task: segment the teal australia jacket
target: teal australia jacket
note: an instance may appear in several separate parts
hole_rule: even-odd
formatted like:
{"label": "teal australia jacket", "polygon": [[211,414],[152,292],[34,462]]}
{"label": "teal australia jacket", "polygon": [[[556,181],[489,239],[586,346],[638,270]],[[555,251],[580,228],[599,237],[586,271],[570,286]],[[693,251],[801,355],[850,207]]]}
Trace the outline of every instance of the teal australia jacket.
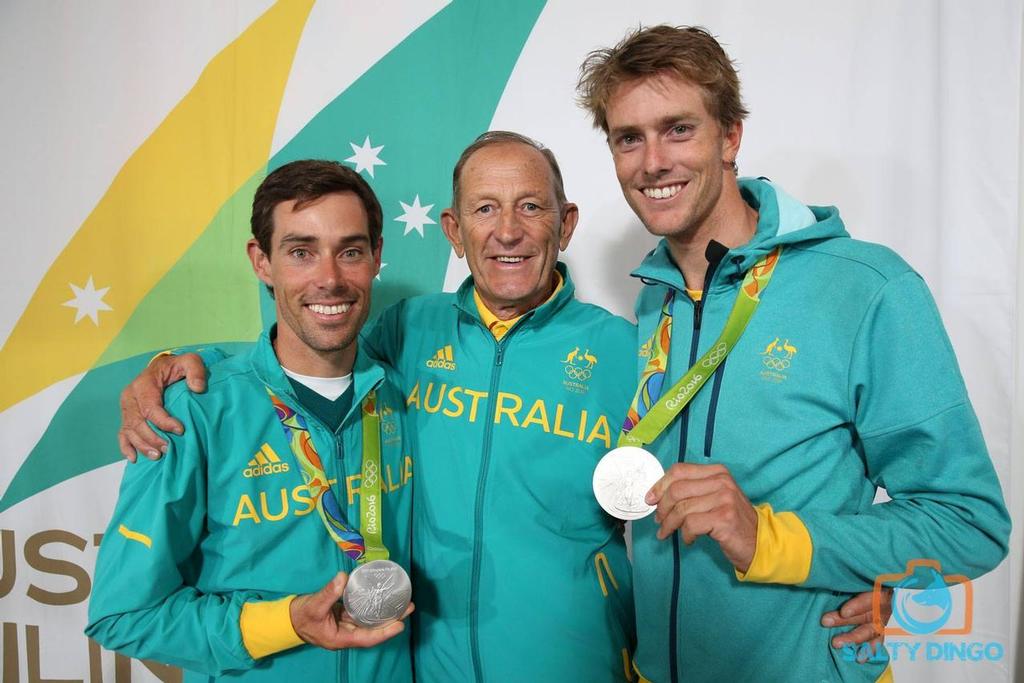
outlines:
{"label": "teal australia jacket", "polygon": [[[207,392],[193,395],[181,384],[168,389],[167,408],[185,424],[185,435],[162,434],[169,444],[167,456],[156,462],[144,460],[126,467],[117,506],[100,548],[86,633],[106,648],[183,667],[186,681],[227,680],[412,681],[408,630],[376,648],[333,652],[304,644],[256,659],[250,651],[252,631],[276,626],[291,629],[286,610],[265,610],[287,596],[318,591],[340,570],[351,572],[356,565],[332,541],[318,515],[266,389],[305,417],[316,449],[348,521],[358,526],[362,454],[361,401],[374,388],[381,420],[382,526],[391,559],[409,568],[413,454],[404,435],[404,399],[388,378],[385,369],[360,352],[353,371],[353,406],[335,433],[301,406],[275,356],[266,332],[251,350],[211,366]],[[259,617],[285,619],[285,624],[244,623],[250,610]]]}
{"label": "teal australia jacket", "polygon": [[[659,542],[653,516],[634,522],[634,581],[638,620],[637,670],[650,681],[875,681],[887,666],[884,658],[858,665],[847,651],[831,649],[829,641],[837,632],[819,626],[820,616],[858,592],[872,590],[877,577],[904,573],[909,561],[926,559],[940,564],[942,574],[976,577],[994,568],[1006,554],[1010,524],[1003,498],[953,353],[934,303],[921,277],[888,248],[850,239],[835,207],[805,207],[764,180],[741,180],[742,197],[759,212],[757,232],[748,244],[728,251],[707,279],[699,304],[685,294],[683,280],[663,241],[633,274],[646,284],[637,302],[640,348],[649,347],[668,294],[674,292],[673,329],[665,386],[671,386],[716,340],[732,307],[745,272],[774,247],[782,244],[782,255],[759,306],[737,346],[672,425],[650,447],[666,468],[677,462],[725,465],[759,513],[757,550],[749,570],[741,578],[709,536],[685,547],[678,534]],[[872,504],[879,487],[885,487],[892,501]]]}
{"label": "teal australia jacket", "polygon": [[368,335],[375,352],[392,363],[401,375],[410,425],[418,444],[414,521],[415,667],[420,681],[614,681],[626,678],[633,645],[633,613],[629,569],[621,526],[599,509],[591,489],[594,465],[614,443],[634,381],[635,327],[600,308],[577,301],[565,265],[558,264],[564,285],[549,301],[524,315],[499,341],[482,322],[470,279],[455,293],[411,298],[384,312]]}

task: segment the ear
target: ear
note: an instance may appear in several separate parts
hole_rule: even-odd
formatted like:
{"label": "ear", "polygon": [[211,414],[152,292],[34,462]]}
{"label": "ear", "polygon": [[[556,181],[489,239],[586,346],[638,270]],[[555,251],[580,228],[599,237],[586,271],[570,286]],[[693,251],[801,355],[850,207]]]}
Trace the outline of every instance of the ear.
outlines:
{"label": "ear", "polygon": [[465,257],[465,249],[461,238],[458,221],[454,208],[446,208],[441,215],[441,224],[443,232],[450,243],[456,254],[460,258]]}
{"label": "ear", "polygon": [[562,252],[566,250],[573,235],[578,221],[579,214],[577,205],[573,203],[566,203],[561,210],[561,228],[559,242],[559,247]]}
{"label": "ear", "polygon": [[256,239],[250,239],[247,243],[247,252],[251,262],[254,271],[259,280],[273,289],[273,283],[270,266],[270,259],[262,250]]}
{"label": "ear", "polygon": [[375,267],[375,276],[379,274],[381,269],[383,242],[383,238],[382,235],[379,239],[375,249],[372,249],[372,253]]}
{"label": "ear", "polygon": [[723,156],[722,160],[724,164],[730,166],[735,162],[739,152],[743,130],[743,121],[738,121],[734,123],[725,131],[723,145]]}

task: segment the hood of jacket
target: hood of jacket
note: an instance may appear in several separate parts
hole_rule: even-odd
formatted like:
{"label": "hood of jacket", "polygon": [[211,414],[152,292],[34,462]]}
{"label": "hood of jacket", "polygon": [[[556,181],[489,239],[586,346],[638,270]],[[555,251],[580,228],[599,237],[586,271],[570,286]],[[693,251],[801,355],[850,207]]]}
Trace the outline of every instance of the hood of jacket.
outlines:
{"label": "hood of jacket", "polygon": [[[729,250],[715,271],[711,283],[705,283],[705,291],[730,288],[764,255],[777,246],[807,245],[828,239],[850,238],[836,207],[805,206],[766,178],[741,178],[738,182],[742,198],[759,213],[755,234],[749,242]],[[666,239],[662,239],[631,274],[649,284],[659,283],[682,291],[685,287],[683,276],[673,260]]]}

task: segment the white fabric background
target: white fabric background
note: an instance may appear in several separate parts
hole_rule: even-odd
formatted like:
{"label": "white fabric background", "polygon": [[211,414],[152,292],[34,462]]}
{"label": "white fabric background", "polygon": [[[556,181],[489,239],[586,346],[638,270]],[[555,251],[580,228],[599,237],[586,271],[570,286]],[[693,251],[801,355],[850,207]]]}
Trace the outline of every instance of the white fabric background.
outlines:
{"label": "white fabric background", "polygon": [[[662,22],[707,25],[737,61],[750,111],[739,159],[742,174],[767,175],[807,203],[836,204],[854,237],[889,244],[921,272],[932,287],[956,350],[1016,524],[1010,559],[975,584],[974,640],[998,640],[1008,647],[1002,663],[898,662],[897,681],[1011,680],[1020,634],[1024,468],[1012,465],[1024,452],[1024,335],[1021,221],[1022,0],[814,2],[593,2],[553,0],[540,16],[500,102],[491,127],[521,131],[549,144],[561,159],[569,197],[581,206],[581,224],[567,255],[583,297],[629,317],[637,286],[625,276],[653,244],[621,199],[602,138],[572,103],[576,68],[588,50],[617,42],[627,27]],[[0,192],[5,220],[0,225],[0,340],[6,338],[46,269],[130,155],[189,88],[209,59],[269,6],[269,2],[36,3],[23,0],[0,4],[0,150]],[[86,679],[85,606],[46,610],[25,596],[29,585],[56,581],[35,572],[21,557],[25,537],[44,529],[67,529],[87,539],[104,528],[123,465],[114,465],[71,480],[0,513],[0,528],[15,531],[17,576],[14,589],[0,601],[0,621],[40,626],[43,678]],[[373,4],[318,2],[304,33],[275,137],[276,150],[316,111],[443,4],[390,0]],[[78,378],[68,379],[0,414],[0,485],[6,485]],[[91,570],[95,548],[62,557]],[[453,259],[447,285],[462,280],[465,266]],[[112,676],[112,656],[104,654],[106,675]],[[150,675],[133,664],[137,681]]]}

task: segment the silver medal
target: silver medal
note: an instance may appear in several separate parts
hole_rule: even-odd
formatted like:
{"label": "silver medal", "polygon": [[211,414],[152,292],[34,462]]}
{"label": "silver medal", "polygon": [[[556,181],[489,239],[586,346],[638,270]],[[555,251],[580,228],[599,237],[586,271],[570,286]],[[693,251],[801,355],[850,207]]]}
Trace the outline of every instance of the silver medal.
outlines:
{"label": "silver medal", "polygon": [[630,446],[624,446],[612,450],[602,458],[595,469],[593,477],[593,488],[594,494],[601,507],[612,516],[624,520],[635,520],[645,517],[657,508],[645,503],[645,495],[664,474],[662,466],[651,453],[641,448]]}
{"label": "silver medal", "polygon": [[401,617],[410,603],[411,595],[411,584],[409,576],[401,566],[389,560],[375,560],[358,566],[350,575],[342,597],[345,610],[358,625],[370,628],[377,628]]}

